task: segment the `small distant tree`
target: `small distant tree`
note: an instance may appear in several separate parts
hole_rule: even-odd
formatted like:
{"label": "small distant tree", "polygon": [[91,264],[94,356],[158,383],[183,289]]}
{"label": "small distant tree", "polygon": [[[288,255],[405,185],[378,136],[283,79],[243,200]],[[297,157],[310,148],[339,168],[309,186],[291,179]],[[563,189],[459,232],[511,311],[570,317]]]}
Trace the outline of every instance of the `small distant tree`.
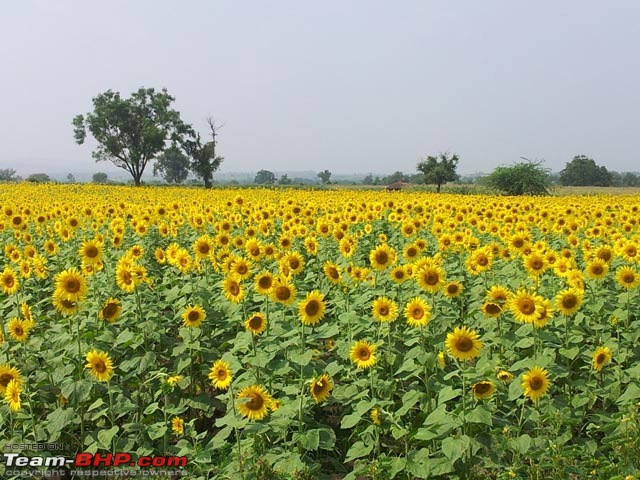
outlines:
{"label": "small distant tree", "polygon": [[441,186],[447,182],[459,180],[456,171],[459,158],[456,153],[450,156],[448,153],[440,153],[437,157],[429,156],[423,161],[418,163],[417,170],[424,175],[425,184],[435,184],[438,193],[440,192]]}
{"label": "small distant tree", "polygon": [[16,172],[16,170],[11,168],[8,168],[4,169],[0,169],[0,181],[7,182],[15,181],[16,180],[15,176]]}
{"label": "small distant tree", "polygon": [[102,172],[98,172],[93,174],[92,179],[93,183],[98,183],[103,184],[107,183],[108,179],[108,175]]}
{"label": "small distant tree", "polygon": [[401,171],[397,171],[392,174],[387,176],[386,176],[382,179],[382,183],[387,185],[392,183],[401,182],[408,182],[409,178],[409,177],[402,172]]}
{"label": "small distant tree", "polygon": [[75,178],[73,174],[71,173],[69,173],[66,177],[66,178],[69,183],[73,183],[75,182]]}
{"label": "small distant tree", "polygon": [[266,170],[261,170],[257,172],[254,181],[254,183],[262,185],[273,185],[276,181],[274,173],[270,171]]}
{"label": "small distant tree", "polygon": [[500,192],[509,195],[547,195],[551,186],[549,173],[548,169],[542,168],[542,162],[528,160],[509,166],[504,166],[498,167],[490,174],[482,179],[483,184]]}
{"label": "small distant tree", "polygon": [[288,185],[292,184],[292,180],[288,178],[288,176],[287,174],[283,174],[278,181],[278,184],[281,185]]}
{"label": "small distant tree", "polygon": [[621,175],[620,184],[621,186],[630,187],[635,187],[640,186],[640,177],[637,175],[631,172],[626,172]]}
{"label": "small distant tree", "polygon": [[160,175],[168,183],[182,183],[187,178],[189,171],[189,158],[176,146],[172,146],[159,156],[154,165],[153,172],[154,176]]}
{"label": "small distant tree", "polygon": [[325,169],[324,171],[318,173],[318,175],[317,175],[321,180],[323,184],[330,184],[331,173],[329,170]]}
{"label": "small distant tree", "polygon": [[613,182],[613,177],[606,167],[597,165],[594,160],[584,155],[578,155],[573,158],[560,173],[560,183],[565,186],[611,186]]}
{"label": "small distant tree", "polygon": [[373,185],[373,175],[371,174],[366,175],[362,181],[363,186],[364,185]]}
{"label": "small distant tree", "polygon": [[221,126],[217,126],[213,118],[209,117],[207,121],[210,128],[212,140],[204,143],[201,139],[200,134],[190,129],[188,137],[184,142],[184,149],[191,158],[191,169],[196,176],[204,181],[205,188],[211,188],[213,181],[213,174],[220,166],[224,158],[216,155],[216,146],[217,144],[216,137]]}
{"label": "small distant tree", "polygon": [[51,180],[49,176],[45,173],[36,173],[29,175],[26,180],[30,182],[37,183],[41,183],[50,182]]}

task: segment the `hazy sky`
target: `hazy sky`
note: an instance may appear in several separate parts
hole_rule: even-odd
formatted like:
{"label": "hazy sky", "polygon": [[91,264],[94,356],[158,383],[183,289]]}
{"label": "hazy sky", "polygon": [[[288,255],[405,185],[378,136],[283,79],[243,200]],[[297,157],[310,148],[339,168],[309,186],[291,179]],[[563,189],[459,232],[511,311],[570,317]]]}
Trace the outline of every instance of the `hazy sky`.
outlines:
{"label": "hazy sky", "polygon": [[210,0],[122,0],[116,1],[22,0],[2,3],[0,18],[0,90],[4,96],[0,118],[0,168],[13,167],[22,175],[39,171],[115,171],[91,160],[91,144],[75,145],[70,121],[76,114],[90,112],[92,97],[110,88],[126,96],[140,87],[167,88],[183,118],[205,134],[208,114],[225,126],[220,130],[218,150],[225,158],[221,171],[292,170],[330,170],[335,173],[404,171],[413,173],[421,157],[446,151],[460,154],[459,173],[471,173],[518,161],[520,156],[545,160],[545,166],[558,171],[576,154],[586,154],[615,171],[640,170],[639,120],[640,110],[640,1],[577,0],[522,2],[510,0],[427,1],[423,0],[224,1]]}

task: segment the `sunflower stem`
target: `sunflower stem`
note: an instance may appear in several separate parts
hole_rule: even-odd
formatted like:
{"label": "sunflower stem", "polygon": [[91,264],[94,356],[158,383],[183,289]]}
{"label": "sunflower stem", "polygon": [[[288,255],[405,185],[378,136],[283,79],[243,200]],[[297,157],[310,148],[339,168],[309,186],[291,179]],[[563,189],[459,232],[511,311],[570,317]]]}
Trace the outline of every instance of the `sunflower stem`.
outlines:
{"label": "sunflower stem", "polygon": [[[245,480],[244,465],[242,454],[241,445],[241,441],[240,434],[237,427],[234,421],[234,431],[236,439],[238,461],[240,465],[240,471],[242,480]],[[231,400],[232,409],[235,417],[237,417],[237,413],[236,409],[232,383],[229,387],[229,389]]]}
{"label": "sunflower stem", "polygon": [[[107,382],[107,387],[109,399],[109,417],[112,429],[115,425],[114,413],[113,404],[113,393],[111,388],[110,381]],[[115,453],[116,449],[116,440],[115,435],[112,438],[112,453]]]}

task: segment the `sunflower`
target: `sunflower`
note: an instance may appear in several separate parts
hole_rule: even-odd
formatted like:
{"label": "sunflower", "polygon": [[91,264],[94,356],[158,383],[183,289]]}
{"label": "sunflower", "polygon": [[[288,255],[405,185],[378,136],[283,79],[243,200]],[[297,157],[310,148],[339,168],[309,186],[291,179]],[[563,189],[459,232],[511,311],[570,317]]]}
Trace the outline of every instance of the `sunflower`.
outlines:
{"label": "sunflower", "polygon": [[286,266],[290,275],[296,275],[300,273],[304,268],[305,263],[303,257],[300,253],[296,251],[292,251],[284,255],[280,261],[281,266]]}
{"label": "sunflower", "polygon": [[234,276],[226,276],[223,282],[223,289],[225,297],[230,301],[234,303],[238,303],[244,298],[245,292],[243,287],[240,282],[238,278]]}
{"label": "sunflower", "polygon": [[210,379],[213,386],[221,390],[227,390],[231,384],[233,379],[231,370],[230,365],[226,362],[222,360],[217,360],[212,366],[208,378]]}
{"label": "sunflower", "polygon": [[405,307],[404,314],[408,324],[412,327],[422,327],[427,325],[431,318],[431,308],[428,303],[419,297],[415,297],[409,301]]}
{"label": "sunflower", "polygon": [[463,290],[463,286],[460,282],[456,281],[450,281],[444,285],[443,290],[444,295],[449,298],[456,298],[461,294]]}
{"label": "sunflower", "polygon": [[403,266],[395,266],[391,271],[389,275],[392,281],[397,284],[400,284],[408,280],[410,276],[407,272],[406,268]]}
{"label": "sunflower", "polygon": [[550,301],[546,299],[541,297],[537,297],[536,317],[533,322],[534,327],[538,328],[542,328],[546,326],[552,318],[553,314],[553,307]]}
{"label": "sunflower", "polygon": [[328,374],[324,373],[319,377],[313,379],[310,385],[310,392],[316,403],[320,403],[325,401],[329,397],[330,393],[333,388],[333,384]]}
{"label": "sunflower", "polygon": [[491,397],[495,391],[495,385],[490,381],[485,380],[474,384],[472,388],[473,395],[478,399],[485,399]]}
{"label": "sunflower", "polygon": [[485,272],[491,269],[492,265],[493,256],[491,250],[485,247],[473,251],[466,261],[466,267],[468,271],[474,275],[477,275],[483,272]]}
{"label": "sunflower", "polygon": [[568,288],[558,293],[555,300],[556,302],[556,306],[562,315],[568,316],[578,311],[582,303],[583,297],[583,292],[574,288]]}
{"label": "sunflower", "polygon": [[260,294],[265,295],[269,295],[274,281],[274,277],[270,272],[266,271],[262,271],[254,277],[255,285],[255,290]]}
{"label": "sunflower", "polygon": [[394,264],[396,260],[396,254],[395,250],[386,244],[375,247],[369,254],[369,259],[372,267],[380,271],[384,270],[388,267]]}
{"label": "sunflower", "polygon": [[299,302],[298,307],[298,311],[301,323],[304,325],[316,325],[324,316],[325,310],[324,295],[317,290],[308,293],[303,301]]}
{"label": "sunflower", "polygon": [[77,302],[81,301],[87,295],[87,283],[85,277],[76,268],[71,268],[58,273],[55,278],[56,286],[56,291],[59,292],[62,297],[70,301]]}
{"label": "sunflower", "polygon": [[264,314],[258,312],[250,315],[245,322],[245,326],[246,330],[251,332],[252,334],[257,335],[264,333],[267,327],[267,320]]}
{"label": "sunflower", "polygon": [[96,350],[92,350],[87,354],[86,359],[87,363],[84,367],[90,370],[90,374],[94,376],[98,381],[105,382],[109,381],[113,373],[113,366],[112,361],[106,352]]}
{"label": "sunflower", "polygon": [[340,267],[336,264],[328,261],[324,264],[323,269],[325,275],[330,282],[337,285],[341,282],[341,271]]}
{"label": "sunflower", "polygon": [[271,298],[275,301],[282,304],[286,305],[290,305],[295,299],[297,292],[295,286],[282,278],[280,278],[275,281],[271,291]]}
{"label": "sunflower", "polygon": [[508,303],[510,311],[513,313],[515,319],[520,322],[527,323],[532,323],[537,317],[537,311],[538,299],[536,295],[530,293],[520,288],[511,298]]}
{"label": "sunflower", "polygon": [[607,275],[609,271],[609,266],[603,259],[595,258],[586,265],[585,273],[587,277],[592,278],[599,280],[604,279]]}
{"label": "sunflower", "polygon": [[21,404],[20,395],[22,391],[22,384],[18,380],[14,379],[8,383],[4,393],[4,397],[9,406],[12,411],[17,411],[21,408]]}
{"label": "sunflower", "polygon": [[230,268],[230,273],[236,276],[239,280],[243,280],[247,278],[251,275],[251,271],[253,263],[249,260],[242,258],[237,258],[232,261]]}
{"label": "sunflower", "polygon": [[22,342],[27,340],[29,333],[30,328],[26,322],[19,318],[14,318],[9,321],[8,326],[9,333],[12,338],[17,341]]}
{"label": "sunflower", "polygon": [[502,314],[502,310],[501,306],[497,303],[491,301],[487,301],[482,305],[481,310],[482,312],[489,317],[497,318]]}
{"label": "sunflower", "polygon": [[68,300],[59,292],[55,290],[52,300],[52,302],[56,310],[65,316],[72,315],[78,311],[78,303]]}
{"label": "sunflower", "polygon": [[16,292],[20,285],[19,281],[15,272],[11,267],[7,266],[0,275],[0,286],[5,294],[10,295]]}
{"label": "sunflower", "polygon": [[13,380],[17,381],[20,385],[22,382],[22,375],[19,369],[12,367],[8,364],[0,364],[0,393],[5,394],[8,384]]}
{"label": "sunflower", "polygon": [[173,387],[177,385],[182,381],[184,377],[181,375],[173,375],[168,377],[166,381],[169,386]]}
{"label": "sunflower", "polygon": [[243,416],[252,420],[259,420],[266,417],[268,414],[269,409],[274,410],[275,408],[274,401],[267,391],[261,386],[257,385],[253,385],[244,388],[238,393],[237,398],[238,400],[237,405],[240,412]]}
{"label": "sunflower", "polygon": [[99,318],[109,323],[115,322],[119,317],[122,311],[122,308],[119,300],[115,298],[110,297],[104,304],[98,314]]}
{"label": "sunflower", "polygon": [[183,314],[182,313],[183,325],[186,327],[199,327],[206,318],[206,314],[203,308],[199,305],[191,305],[187,306]]}
{"label": "sunflower", "polygon": [[496,303],[503,304],[508,301],[511,296],[511,292],[505,287],[501,285],[493,285],[487,292],[487,298]]}
{"label": "sunflower", "polygon": [[100,243],[93,240],[84,240],[79,250],[80,255],[83,263],[88,265],[92,265],[100,262],[102,258],[102,247]]}
{"label": "sunflower", "polygon": [[592,361],[593,369],[600,372],[606,364],[610,362],[612,358],[611,352],[609,348],[605,346],[597,348],[593,355]]}
{"label": "sunflower", "polygon": [[445,355],[443,351],[439,351],[437,357],[439,365],[443,368],[446,366],[446,359]]}
{"label": "sunflower", "polygon": [[358,368],[365,369],[373,366],[376,362],[376,357],[375,355],[377,347],[369,342],[361,340],[354,343],[350,349],[350,359]]}
{"label": "sunflower", "polygon": [[396,302],[386,297],[382,296],[375,299],[372,305],[372,316],[382,322],[393,322],[397,318],[398,314],[398,308]]}
{"label": "sunflower", "polygon": [[122,264],[121,265],[119,261],[116,270],[116,282],[119,288],[127,293],[131,293],[135,290],[137,283],[132,271],[129,265]]}
{"label": "sunflower", "polygon": [[202,235],[193,242],[192,249],[197,258],[202,259],[208,258],[212,255],[213,251],[213,240],[207,235]]}
{"label": "sunflower", "polygon": [[550,383],[547,370],[540,367],[535,366],[522,376],[522,387],[524,391],[524,395],[535,401],[546,394],[549,388]]}
{"label": "sunflower", "polygon": [[171,428],[173,432],[180,436],[184,434],[184,421],[182,418],[178,417],[173,417],[171,421]]}
{"label": "sunflower", "polygon": [[617,269],[616,274],[616,280],[619,285],[628,290],[637,287],[640,283],[640,275],[632,267],[624,266]]}
{"label": "sunflower", "polygon": [[32,328],[35,326],[35,322],[32,311],[31,307],[25,302],[22,302],[20,308],[25,324],[29,327],[27,328]]}
{"label": "sunflower", "polygon": [[497,374],[497,378],[506,384],[510,383],[513,379],[514,375],[508,371],[504,370],[500,370]]}
{"label": "sunflower", "polygon": [[422,289],[428,292],[434,293],[440,290],[444,283],[444,273],[440,267],[433,265],[427,265],[418,269],[414,274],[418,284]]}
{"label": "sunflower", "polygon": [[373,408],[372,408],[370,412],[370,416],[372,420],[375,425],[379,425],[381,424],[380,417],[380,413],[379,408],[375,407]]}
{"label": "sunflower", "polygon": [[456,327],[453,332],[450,332],[447,336],[445,344],[450,355],[456,359],[465,361],[470,360],[478,356],[483,345],[476,332],[464,326],[462,327]]}

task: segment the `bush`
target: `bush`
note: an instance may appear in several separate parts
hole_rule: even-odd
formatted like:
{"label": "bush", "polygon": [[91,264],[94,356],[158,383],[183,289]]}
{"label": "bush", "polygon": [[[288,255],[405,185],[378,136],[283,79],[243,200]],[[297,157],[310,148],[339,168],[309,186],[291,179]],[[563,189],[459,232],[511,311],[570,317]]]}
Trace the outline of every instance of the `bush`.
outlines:
{"label": "bush", "polygon": [[496,168],[491,174],[481,180],[485,185],[502,193],[509,195],[548,195],[551,184],[550,180],[549,171],[541,166],[541,162],[526,161],[508,167],[504,166]]}

